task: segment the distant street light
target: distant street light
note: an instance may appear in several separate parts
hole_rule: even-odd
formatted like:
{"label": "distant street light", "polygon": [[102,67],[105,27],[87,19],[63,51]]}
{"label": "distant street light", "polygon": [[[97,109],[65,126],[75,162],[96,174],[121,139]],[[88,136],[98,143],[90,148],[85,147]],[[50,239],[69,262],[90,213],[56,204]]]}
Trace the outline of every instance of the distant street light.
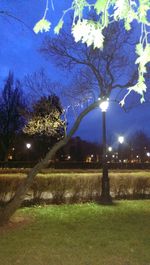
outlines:
{"label": "distant street light", "polygon": [[150,162],[150,152],[147,152],[146,154],[148,162]]}
{"label": "distant street light", "polygon": [[31,143],[26,143],[26,148],[29,149],[31,148]]}
{"label": "distant street light", "polygon": [[150,152],[148,152],[146,153],[147,157],[150,157]]}
{"label": "distant street light", "polygon": [[110,161],[108,162],[112,162],[112,154],[111,156],[112,152],[112,147],[110,146],[109,145],[108,150],[109,154],[108,155]]}
{"label": "distant street light", "polygon": [[106,112],[109,106],[109,100],[105,98],[100,101],[100,105],[99,106],[102,112],[102,143],[103,149],[102,166],[102,190],[100,198],[100,202],[104,204],[108,204],[112,202],[112,199],[110,195],[110,187],[108,174],[108,170],[106,156],[106,147],[107,149],[106,140]]}
{"label": "distant street light", "polygon": [[31,143],[26,143],[26,147],[28,150],[26,153],[26,157],[28,158],[26,158],[29,162],[30,158],[31,153],[30,155],[31,150],[30,152],[31,147]]}
{"label": "distant street light", "polygon": [[109,153],[110,152],[112,152],[112,147],[110,145],[108,148]]}
{"label": "distant street light", "polygon": [[123,149],[122,151],[122,146],[121,146],[124,142],[124,136],[119,136],[118,139],[119,144],[121,145],[119,147],[120,151],[119,149],[121,164],[123,162],[123,158],[122,156],[123,154],[122,153]]}
{"label": "distant street light", "polygon": [[119,136],[118,138],[118,142],[121,144],[125,143],[124,142],[124,136]]}

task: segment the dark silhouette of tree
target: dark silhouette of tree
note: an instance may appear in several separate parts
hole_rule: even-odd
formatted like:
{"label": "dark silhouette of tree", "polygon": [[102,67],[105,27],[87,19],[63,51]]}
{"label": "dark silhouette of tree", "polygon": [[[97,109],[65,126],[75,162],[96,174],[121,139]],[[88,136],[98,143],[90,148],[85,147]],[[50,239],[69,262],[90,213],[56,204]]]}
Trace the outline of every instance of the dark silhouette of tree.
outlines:
{"label": "dark silhouette of tree", "polygon": [[4,87],[1,94],[0,101],[0,143],[1,149],[0,147],[1,152],[0,154],[1,156],[1,160],[7,160],[9,151],[12,146],[16,136],[20,131],[23,128],[25,121],[24,115],[25,105],[21,88],[21,84],[19,80],[14,81],[13,73],[9,72],[7,79],[6,79]]}
{"label": "dark silhouette of tree", "polygon": [[[132,42],[136,40],[136,36],[131,39],[131,35],[123,30],[122,25],[117,23],[113,23],[113,24],[109,26],[107,30],[105,30],[105,37],[104,46],[103,50],[98,49],[94,49],[83,44],[79,44],[75,43],[73,39],[70,35],[63,31],[57,38],[52,38],[46,37],[40,50],[45,55],[47,59],[49,58],[54,65],[64,70],[71,71],[72,69],[80,71],[80,76],[90,82],[93,91],[96,96],[104,97],[110,97],[112,90],[117,89],[126,89],[132,86],[136,83],[137,79],[137,68],[134,63],[135,56],[133,47]],[[87,91],[85,89],[85,94]]]}
{"label": "dark silhouette of tree", "polygon": [[150,139],[146,134],[146,133],[142,131],[138,131],[134,133],[131,137],[130,141],[130,145],[132,149],[133,154],[136,156],[138,156],[139,160],[139,161],[144,162],[145,162],[147,154],[148,151],[149,153],[150,147]]}
{"label": "dark silhouette of tree", "polygon": [[24,86],[28,92],[29,91],[31,92],[27,94],[31,103],[35,100],[36,101],[42,97],[50,95],[56,93],[54,94],[58,94],[56,92],[57,90],[61,91],[60,90],[61,85],[60,84],[56,82],[52,82],[52,81],[48,76],[44,69],[42,67],[40,70],[35,72],[31,74],[26,75],[24,79]]}
{"label": "dark silhouette of tree", "polygon": [[72,161],[78,162],[83,161],[84,157],[83,159],[83,153],[81,141],[80,137],[76,137],[75,139],[74,137],[74,143],[70,146],[69,151],[70,156]]}

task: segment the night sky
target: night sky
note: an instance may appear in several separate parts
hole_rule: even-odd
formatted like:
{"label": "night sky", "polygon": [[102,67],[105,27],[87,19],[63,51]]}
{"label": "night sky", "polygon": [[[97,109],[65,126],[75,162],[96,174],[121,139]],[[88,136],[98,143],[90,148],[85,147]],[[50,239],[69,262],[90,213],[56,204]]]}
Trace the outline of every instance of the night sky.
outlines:
{"label": "night sky", "polygon": [[[67,74],[52,65],[50,61],[46,61],[43,55],[38,52],[42,42],[46,34],[53,34],[51,33],[39,34],[37,35],[33,33],[32,28],[37,21],[42,18],[45,6],[45,0],[3,0],[0,5],[1,5],[0,10],[6,11],[11,13],[18,18],[25,22],[24,23],[28,25],[29,29],[21,23],[16,20],[4,15],[0,15],[0,80],[1,88],[5,78],[7,77],[9,70],[13,71],[16,78],[22,79],[27,74],[33,73],[43,67],[48,75],[53,81],[57,81],[65,85],[67,81]],[[108,141],[111,142],[120,134],[122,134],[126,137],[133,132],[138,130],[142,130],[150,136],[150,104],[143,104],[131,109],[129,113],[125,113],[123,109],[122,110],[118,104],[111,103],[107,115],[107,123]],[[86,140],[97,142],[101,141],[101,113],[99,109],[92,112],[85,118],[76,134],[77,135]],[[52,28],[56,25],[61,15],[61,12],[67,1],[54,0],[55,11],[50,10],[48,17],[52,22]],[[134,97],[134,93],[130,96]]]}

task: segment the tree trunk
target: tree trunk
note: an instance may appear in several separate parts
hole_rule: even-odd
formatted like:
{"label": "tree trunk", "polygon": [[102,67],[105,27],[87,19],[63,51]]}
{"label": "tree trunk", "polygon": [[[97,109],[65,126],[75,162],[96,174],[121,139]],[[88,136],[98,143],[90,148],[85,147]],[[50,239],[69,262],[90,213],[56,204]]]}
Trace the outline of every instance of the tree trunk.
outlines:
{"label": "tree trunk", "polygon": [[[2,161],[7,162],[8,160],[8,155],[11,148],[11,143],[10,145],[11,141],[9,138],[5,138],[7,139],[0,139],[0,144],[1,158]],[[14,139],[14,136],[13,137]]]}
{"label": "tree trunk", "polygon": [[5,153],[4,158],[4,162],[8,162],[8,157],[9,151],[8,149]]}
{"label": "tree trunk", "polygon": [[11,217],[20,206],[23,200],[25,195],[33,182],[34,179],[41,169],[45,168],[49,163],[49,162],[58,150],[62,147],[67,144],[67,143],[78,128],[82,119],[92,110],[96,107],[98,106],[99,102],[97,101],[85,109],[78,117],[72,128],[69,133],[68,136],[56,143],[52,148],[47,154],[43,160],[42,160],[33,167],[28,174],[26,179],[24,183],[20,184],[20,185],[17,189],[16,193],[12,200],[7,204],[5,208],[1,208],[0,211],[0,225],[4,225],[5,224],[9,221]]}

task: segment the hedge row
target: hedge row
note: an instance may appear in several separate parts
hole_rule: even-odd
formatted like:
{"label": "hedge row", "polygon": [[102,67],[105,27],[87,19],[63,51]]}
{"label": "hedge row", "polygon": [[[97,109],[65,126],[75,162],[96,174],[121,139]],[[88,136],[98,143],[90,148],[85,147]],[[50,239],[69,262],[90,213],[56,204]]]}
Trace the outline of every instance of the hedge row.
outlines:
{"label": "hedge row", "polygon": [[[99,198],[101,191],[101,177],[97,175],[92,175],[94,176],[80,174],[76,176],[68,176],[64,174],[63,176],[57,176],[53,175],[48,177],[37,177],[34,181],[28,193],[25,197],[24,203],[42,203],[42,202],[59,204],[64,203],[84,202],[91,201],[95,201]],[[146,176],[146,177],[136,176],[138,177],[128,176],[123,177],[121,176],[111,176],[110,178],[111,194],[113,198],[120,199],[127,199],[150,198],[150,177]],[[24,181],[25,177],[11,177],[5,176],[0,178],[0,200],[1,204],[10,200],[14,196],[16,189],[20,183]]]}

